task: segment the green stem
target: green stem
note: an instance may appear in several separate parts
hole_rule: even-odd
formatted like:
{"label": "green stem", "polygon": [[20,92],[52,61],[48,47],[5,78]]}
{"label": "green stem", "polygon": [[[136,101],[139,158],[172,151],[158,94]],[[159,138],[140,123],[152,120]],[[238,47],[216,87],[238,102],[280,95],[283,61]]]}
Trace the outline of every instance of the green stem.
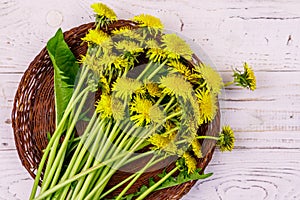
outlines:
{"label": "green stem", "polygon": [[[110,159],[112,156],[113,158],[112,153],[116,152],[117,148],[117,147],[126,133],[127,131],[130,127],[130,123],[129,123],[123,122],[122,125],[119,120],[115,125],[111,133],[116,133],[112,135],[118,135],[118,136],[116,141],[112,141],[116,139],[115,138],[114,136],[109,142],[114,144],[110,149],[110,151],[106,154],[105,152],[101,151],[99,151],[99,153],[97,156],[97,162],[94,164],[97,164],[105,158],[103,157],[107,157],[107,159]],[[99,169],[93,177],[91,182],[88,187],[87,191],[88,191],[92,190],[92,186],[96,184],[100,181],[102,175],[106,174],[102,171],[107,169],[106,168],[104,169]],[[123,129],[121,128],[125,126],[126,127],[122,130]],[[122,131],[121,134],[120,133],[121,129]],[[120,123],[121,125],[119,126]]]}
{"label": "green stem", "polygon": [[144,192],[143,193],[143,194],[139,196],[136,200],[141,200],[143,199],[149,194],[153,191],[160,185],[165,181],[173,174],[179,169],[176,167],[172,170],[166,175],[152,186],[149,188]]}
{"label": "green stem", "polygon": [[139,171],[135,173],[135,177],[134,178],[122,191],[118,196],[116,199],[116,200],[120,200],[122,197],[128,190],[137,180],[145,171],[149,168],[156,157],[157,156],[153,156],[149,162]]}
{"label": "green stem", "polygon": [[80,115],[80,114],[85,103],[86,98],[88,97],[88,93],[87,92],[84,96],[82,101],[81,101],[77,111],[72,121],[71,127],[68,128],[66,135],[62,144],[58,152],[52,165],[51,166],[47,164],[47,166],[51,167],[50,171],[48,176],[44,178],[44,183],[41,189],[41,192],[45,191],[47,189],[51,182],[53,178],[55,171],[60,171],[59,166],[58,168],[59,163],[63,157],[63,156],[66,152],[67,147],[69,139],[74,130],[74,128]]}
{"label": "green stem", "polygon": [[155,104],[156,106],[160,104],[163,99],[167,96],[167,94],[163,94],[157,101]]}
{"label": "green stem", "polygon": [[[94,160],[95,163],[96,152],[99,151],[97,150],[102,148],[98,146],[100,145],[101,139],[103,140],[101,141],[105,140],[99,132],[103,132],[101,131],[97,131],[94,133],[91,134],[95,134],[96,132],[96,139],[97,140],[93,141],[93,146],[89,154],[87,162],[85,162],[84,168],[81,170],[83,171],[87,170],[91,165]],[[75,188],[74,192],[72,196],[74,197],[81,191],[80,195],[81,194],[83,193],[84,189],[82,186],[84,184],[85,184],[88,179],[84,179],[86,178],[84,177],[79,180],[78,181]],[[111,123],[113,122],[109,122],[108,126],[104,128],[107,130],[105,132],[107,133],[110,129]],[[91,175],[90,173],[88,176]]]}
{"label": "green stem", "polygon": [[[79,181],[76,187],[76,188],[80,189],[80,193],[78,199],[83,199],[86,192],[86,191],[90,185],[90,183],[92,180],[92,179],[96,172],[93,172],[86,177],[85,182],[83,177],[81,180],[81,182]],[[98,151],[102,153],[106,148],[107,150],[108,143],[109,143],[106,138],[109,140],[112,134],[109,134],[110,129],[112,124],[112,122],[110,122],[106,128],[106,130],[104,134],[104,138],[102,138],[102,140],[107,142],[105,144],[103,143],[104,146],[100,146],[97,150]],[[95,150],[95,152],[89,156],[95,158],[94,161],[93,167],[94,166],[102,161],[102,160],[103,159],[98,157],[100,156],[96,155],[96,149]],[[79,191],[75,189],[75,191],[72,198],[73,199],[75,198]],[[96,144],[100,143],[98,142],[95,143],[95,148],[96,148],[97,145],[99,147],[99,145]],[[100,133],[95,132],[94,134],[98,134]],[[85,168],[83,171],[86,170]],[[109,136],[109,137],[106,136],[110,135]],[[83,182],[84,180],[84,184]],[[82,185],[83,183],[83,187]]]}
{"label": "green stem", "polygon": [[[43,171],[45,163],[49,154],[53,153],[56,153],[52,151],[53,145],[58,139],[59,142],[59,139],[64,128],[64,125],[68,118],[67,118],[73,107],[74,102],[77,95],[72,95],[71,99],[60,122],[53,135],[50,140],[48,144],[41,160],[39,164],[38,171],[37,171],[33,187],[29,198],[30,200],[34,199],[36,194],[42,171]],[[82,84],[81,82],[78,83]],[[76,91],[75,89],[74,93]],[[57,143],[56,147],[58,145]],[[49,163],[49,158],[48,161]],[[51,153],[50,152],[51,149]]]}
{"label": "green stem", "polygon": [[[59,128],[55,129],[57,130],[54,132],[58,134],[54,144],[52,147],[49,157],[47,161],[47,165],[44,174],[43,179],[47,179],[49,173],[52,165],[56,156],[56,150],[59,144],[61,135],[63,133],[65,126],[66,121],[69,119],[70,119],[69,113],[72,112],[72,111],[74,107],[77,103],[76,99],[79,101],[85,93],[89,91],[89,88],[86,88],[82,91],[81,92],[82,88],[81,88],[84,83],[84,81],[88,74],[88,70],[86,69],[82,71],[82,74],[80,74],[81,78],[77,86],[74,91],[63,116],[66,120],[61,120],[59,124]],[[44,181],[42,185],[43,187],[44,183]],[[80,95],[77,94],[80,92]]]}
{"label": "green stem", "polygon": [[132,174],[132,175],[128,177],[121,182],[110,189],[103,194],[101,195],[99,199],[102,199],[103,198],[112,192],[126,183],[132,179],[136,176],[136,174]]}
{"label": "green stem", "polygon": [[219,137],[209,136],[198,136],[195,138],[200,139],[206,139],[219,140]]}
{"label": "green stem", "polygon": [[179,130],[181,128],[177,126],[176,127],[162,134],[167,135],[174,132]]}
{"label": "green stem", "polygon": [[[114,163],[117,165],[112,165],[113,170],[108,174],[107,173],[106,177],[101,180],[85,198],[85,200],[87,200],[91,199],[98,190],[100,188],[104,185],[101,185],[106,182],[108,178],[110,178],[115,172],[117,168],[118,170],[121,166],[139,159],[142,157],[147,155],[145,152],[145,154],[138,155],[132,158],[130,158],[133,152],[124,152],[126,153],[122,153],[115,156],[111,159],[110,160],[114,159],[113,160],[113,162],[120,158],[123,158],[119,161]],[[98,167],[98,168],[91,170],[93,168],[91,168],[88,170],[87,170],[89,174],[90,173],[95,170],[102,167]],[[147,152],[149,155],[153,153],[153,151],[149,151],[151,152]],[[112,163],[112,162],[107,163],[107,161],[106,160],[105,165]],[[83,173],[86,174],[88,174],[87,173]]]}
{"label": "green stem", "polygon": [[165,60],[162,64],[153,71],[147,78],[149,80],[150,80],[164,67],[168,60]]}
{"label": "green stem", "polygon": [[175,100],[176,98],[173,96],[164,109],[165,113],[166,112]]}
{"label": "green stem", "polygon": [[[123,148],[125,152],[126,152],[128,144],[128,139],[136,129],[136,127],[134,126],[127,132],[128,131],[123,131],[125,134],[126,135],[121,137],[122,139],[120,143],[115,145],[117,148],[110,148],[111,150],[107,154],[107,158],[113,157],[118,154],[119,154],[122,149]],[[107,174],[112,174],[111,176],[113,175],[118,168],[112,167],[107,166],[104,170],[104,172],[102,172],[100,177],[99,180],[101,180],[106,177]],[[95,196],[100,196],[102,192],[107,184],[110,178],[109,176],[106,180],[98,190]],[[130,141],[132,140],[132,136],[129,140]],[[120,138],[119,136],[118,140]],[[125,148],[122,147],[126,146],[125,147]],[[113,155],[110,154],[113,153]],[[130,126],[130,123],[129,124]]]}
{"label": "green stem", "polygon": [[177,106],[178,106],[178,103],[175,103],[175,104],[171,106],[167,111],[166,109],[166,112],[171,111]]}
{"label": "green stem", "polygon": [[[200,139],[208,139],[217,140],[218,142],[219,138],[218,137],[210,136],[198,136],[195,138]],[[177,145],[180,144],[187,142],[187,140],[186,139],[176,142]]]}
{"label": "green stem", "polygon": [[[119,155],[114,157],[91,168],[74,176],[73,176],[65,181],[58,184],[52,188],[47,190],[47,191],[40,193],[39,196],[34,200],[39,200],[43,199],[48,196],[55,192],[56,191],[73,182],[90,173],[105,166],[106,165],[115,161],[125,156],[127,154],[119,154]],[[130,162],[132,161],[131,159]]]}
{"label": "green stem", "polygon": [[95,111],[91,119],[91,120],[88,125],[80,139],[81,139],[78,145],[77,146],[75,151],[69,164],[67,169],[62,178],[61,181],[63,181],[67,179],[75,163],[84,143],[86,140],[88,134],[93,127],[91,126],[95,125],[95,121],[97,117],[97,115]]}
{"label": "green stem", "polygon": [[150,63],[148,63],[144,70],[140,73],[142,74],[138,74],[140,75],[135,79],[137,80],[141,80],[141,79],[146,73],[150,68],[152,66],[153,62],[154,61],[150,61]]}
{"label": "green stem", "polygon": [[231,82],[224,83],[224,87],[230,86],[230,85],[234,84],[234,81],[229,81]]}
{"label": "green stem", "polygon": [[61,174],[62,167],[65,160],[66,151],[62,156],[62,157],[59,162],[58,169],[55,173],[54,177],[50,186],[50,188],[54,186],[57,182]]}
{"label": "green stem", "polygon": [[[146,138],[150,135],[165,121],[174,117],[181,114],[181,111],[179,111],[179,112],[171,114],[172,115],[167,116],[163,122],[159,124],[152,128],[150,131],[146,130],[144,131],[145,133],[145,135],[137,140],[134,145],[132,145],[124,159],[119,162],[118,163],[116,166],[112,166],[110,171],[107,175],[107,173],[102,174],[101,178],[98,180],[102,180],[99,182],[98,182],[91,192],[90,192],[86,198],[87,199],[92,199],[96,193],[100,196],[105,184],[103,183],[107,183],[110,177],[114,174],[116,170],[120,168],[124,163],[131,155],[130,151],[131,152],[133,153],[138,148],[141,143],[145,141]],[[135,139],[132,136],[131,140]],[[122,143],[124,140],[120,143],[122,144]]]}
{"label": "green stem", "polygon": [[[92,199],[95,195],[96,193],[96,196],[100,196],[103,190],[111,177],[120,167],[124,165],[129,158],[135,151],[138,146],[144,141],[146,137],[144,138],[140,138],[134,148],[129,150],[130,151],[126,151],[126,148],[124,154],[126,154],[126,156],[120,161],[114,165],[113,165],[110,167],[106,167],[105,172],[106,173],[102,173],[100,178],[96,185],[88,195],[86,198],[87,199]],[[118,148],[115,152],[113,156],[114,158],[114,156],[119,154],[121,148]],[[118,147],[122,146],[122,144],[124,140],[122,140],[122,141],[118,146]],[[132,136],[129,140],[133,140]],[[126,136],[126,135],[130,135],[126,133],[125,138]]]}
{"label": "green stem", "polygon": [[[82,144],[83,146],[84,144],[84,148],[81,149],[79,154],[75,159],[75,161],[73,165],[72,166],[68,165],[72,168],[70,168],[70,173],[67,175],[69,176],[65,176],[65,180],[67,178],[73,177],[81,167],[81,163],[83,162],[83,158],[87,155],[86,153],[89,147],[94,140],[94,136],[96,135],[89,134],[87,141],[83,141]],[[101,120],[100,123],[95,123],[94,126],[91,131],[92,132],[100,130],[105,125],[105,121]],[[66,186],[62,192],[61,199],[64,199],[66,196],[69,190],[70,185],[68,186]]]}

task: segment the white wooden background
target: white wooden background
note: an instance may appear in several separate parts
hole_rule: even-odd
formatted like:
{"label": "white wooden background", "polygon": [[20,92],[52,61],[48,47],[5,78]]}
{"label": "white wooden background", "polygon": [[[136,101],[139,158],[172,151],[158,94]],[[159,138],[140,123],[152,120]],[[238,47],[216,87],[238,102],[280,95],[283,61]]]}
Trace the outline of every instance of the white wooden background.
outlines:
{"label": "white wooden background", "polygon": [[[227,89],[222,100],[222,112],[225,122],[231,124],[236,133],[237,142],[235,150],[231,153],[224,153],[216,152],[206,172],[215,172],[212,177],[204,181],[200,181],[184,199],[189,200],[246,200],[250,199],[261,200],[300,200],[300,40],[300,1],[296,0],[113,0],[102,1],[112,7],[121,18],[129,18],[136,14],[147,13],[160,17],[167,28],[177,31],[192,39],[203,48],[213,61],[225,80],[230,80],[231,67],[240,66],[245,60],[251,64],[257,75],[257,90],[253,92],[243,91],[234,87]],[[94,20],[90,6],[93,1],[85,0],[0,0],[0,183],[0,200],[28,199],[32,184],[32,180],[22,166],[17,155],[15,148],[10,116],[14,95],[21,77],[29,64],[59,27],[65,31],[71,28]]]}

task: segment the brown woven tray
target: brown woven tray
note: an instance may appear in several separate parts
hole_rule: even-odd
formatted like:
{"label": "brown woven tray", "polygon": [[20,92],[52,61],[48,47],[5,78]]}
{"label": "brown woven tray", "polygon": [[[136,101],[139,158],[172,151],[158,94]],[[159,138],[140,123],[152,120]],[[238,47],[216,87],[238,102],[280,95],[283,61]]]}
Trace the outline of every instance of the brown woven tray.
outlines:
{"label": "brown woven tray", "polygon": [[[33,178],[34,177],[42,156],[42,150],[46,148],[47,144],[47,132],[53,133],[55,129],[55,111],[54,98],[53,67],[45,47],[31,63],[21,79],[15,98],[12,113],[12,124],[15,138],[15,142],[19,156],[23,165]],[[64,33],[65,39],[71,50],[78,59],[81,54],[86,54],[87,46],[82,44],[81,38],[84,37],[88,30],[92,28],[95,23],[89,23],[72,29]],[[196,181],[190,181],[190,182],[170,188],[154,192],[146,199],[179,199],[190,190]],[[202,146],[202,152],[204,156],[202,159],[198,159],[198,167],[205,169],[212,157],[215,146],[215,142],[210,140],[204,140]],[[200,127],[198,131],[199,135],[204,135],[217,136],[220,129],[220,111],[211,124]],[[150,172],[143,175],[129,192],[135,192],[138,187],[148,182],[149,177],[154,177],[163,170]],[[108,187],[113,185],[130,174],[123,172],[117,172],[109,182]],[[124,20],[120,20],[112,27],[134,26],[134,23]],[[175,165],[171,162],[168,169]],[[114,192],[118,193],[119,191]]]}

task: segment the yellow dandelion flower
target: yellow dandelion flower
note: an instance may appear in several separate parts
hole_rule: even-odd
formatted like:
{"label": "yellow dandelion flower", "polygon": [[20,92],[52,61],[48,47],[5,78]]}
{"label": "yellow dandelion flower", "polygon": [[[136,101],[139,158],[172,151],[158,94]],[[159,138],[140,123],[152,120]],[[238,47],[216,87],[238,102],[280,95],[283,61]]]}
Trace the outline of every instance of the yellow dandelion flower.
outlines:
{"label": "yellow dandelion flower", "polygon": [[123,58],[123,56],[118,56],[114,59],[116,60],[113,60],[112,64],[118,69],[121,69],[129,67],[132,65],[128,60]]}
{"label": "yellow dandelion flower", "polygon": [[160,47],[156,39],[149,39],[144,43],[146,44],[146,48],[152,49],[151,48],[157,49],[160,48]]}
{"label": "yellow dandelion flower", "polygon": [[253,71],[246,62],[245,64],[244,62],[244,73],[239,72],[238,70],[234,71],[234,81],[236,84],[237,85],[242,87],[247,88],[253,91],[254,90],[256,89],[256,78]]}
{"label": "yellow dandelion flower", "polygon": [[193,52],[188,44],[183,40],[175,34],[166,34],[162,36],[162,40],[163,44],[162,45],[164,48],[168,53],[169,54],[168,57],[172,59],[179,59],[180,57],[181,56],[188,60],[191,60]]}
{"label": "yellow dandelion flower", "polygon": [[[191,118],[190,123],[194,123],[196,119],[196,121],[195,126],[199,125],[203,122],[202,121],[198,119],[201,119],[201,114],[199,105],[197,97],[194,95],[193,94],[191,98],[189,98],[188,103],[190,103],[191,110],[190,113],[192,114]],[[197,128],[199,127],[195,127],[195,135],[197,132]],[[192,127],[191,125],[190,127]]]}
{"label": "yellow dandelion flower", "polygon": [[191,144],[192,148],[192,149],[194,153],[197,157],[197,158],[201,158],[203,157],[201,149],[202,149],[201,145],[198,139],[196,138],[195,137]]}
{"label": "yellow dandelion flower", "polygon": [[192,75],[191,70],[186,66],[184,64],[177,60],[172,60],[168,62],[168,66],[172,67],[172,71],[177,72],[183,75],[188,78],[189,77]]}
{"label": "yellow dandelion flower", "polygon": [[147,27],[150,31],[150,33],[153,29],[156,32],[164,27],[160,19],[156,17],[146,14],[142,14],[137,16],[136,16],[132,19],[133,21],[138,23],[140,27]]}
{"label": "yellow dandelion flower", "polygon": [[160,135],[156,133],[152,134],[150,138],[148,139],[148,143],[149,141],[154,147],[155,145],[156,149],[163,149],[167,147],[170,142],[171,141],[167,138]]}
{"label": "yellow dandelion flower", "polygon": [[219,136],[219,140],[218,140],[217,144],[222,152],[225,151],[232,151],[234,147],[235,137],[234,138],[234,133],[230,126],[224,126],[223,125],[222,130]]}
{"label": "yellow dandelion flower", "polygon": [[188,132],[191,134],[189,134],[191,137],[191,143],[192,141],[197,135],[198,128],[199,128],[196,122],[197,119],[192,117],[191,115],[191,118],[188,119]]}
{"label": "yellow dandelion flower", "polygon": [[184,158],[187,169],[188,167],[188,171],[189,175],[190,173],[194,173],[197,168],[197,162],[195,158],[191,156],[188,152],[185,152],[182,157]]}
{"label": "yellow dandelion flower", "polygon": [[146,125],[149,124],[151,122],[150,111],[153,105],[151,101],[147,99],[142,98],[138,95],[139,96],[136,96],[130,106],[130,110],[132,115],[130,118],[139,126],[143,126],[145,123]]}
{"label": "yellow dandelion flower", "polygon": [[111,54],[105,53],[105,54],[101,56],[102,57],[98,59],[98,64],[106,69],[108,68],[110,70],[114,61],[115,59],[116,61],[117,56],[113,54]]}
{"label": "yellow dandelion flower", "polygon": [[144,38],[135,30],[129,27],[121,27],[123,28],[113,30],[112,33],[113,34],[117,36],[121,36],[131,38],[129,39],[134,39],[138,41],[142,41]]}
{"label": "yellow dandelion flower", "polygon": [[89,43],[90,44],[96,44],[104,47],[108,49],[111,49],[112,45],[112,41],[110,37],[107,34],[100,30],[95,30],[91,29],[86,35],[82,40]]}
{"label": "yellow dandelion flower", "polygon": [[169,120],[167,121],[166,122],[164,126],[166,130],[166,132],[170,131],[171,130],[177,126]]}
{"label": "yellow dandelion flower", "polygon": [[178,131],[174,131],[170,132],[165,132],[161,134],[162,136],[166,137],[170,140],[175,141],[175,140],[177,136]]}
{"label": "yellow dandelion flower", "polygon": [[165,137],[156,133],[155,133],[151,135],[152,136],[148,139],[148,143],[149,142],[154,146],[153,149],[158,150],[162,150],[168,153],[175,154],[176,154],[177,150],[177,148],[173,140],[172,140],[167,137]]}
{"label": "yellow dandelion flower", "polygon": [[161,109],[156,105],[152,106],[149,110],[149,117],[151,120],[152,121],[156,123],[161,123],[165,118],[166,117],[162,109]]}
{"label": "yellow dandelion flower", "polygon": [[123,104],[121,100],[117,98],[113,97],[112,96],[111,104],[112,102],[111,106],[112,110],[112,114],[114,118],[114,119],[119,120],[123,120],[125,115],[124,105]]}
{"label": "yellow dandelion flower", "polygon": [[133,65],[133,64],[122,56],[116,56],[115,54],[111,54],[105,53],[105,54],[101,56],[98,60],[97,64],[100,66],[102,66],[102,68],[108,70],[110,74],[113,66],[115,67],[115,68],[120,70],[121,69],[127,68]]}
{"label": "yellow dandelion flower", "polygon": [[146,83],[145,87],[150,96],[155,97],[160,97],[162,96],[162,92],[157,83],[149,82],[150,83]]}
{"label": "yellow dandelion flower", "polygon": [[99,59],[96,59],[88,54],[82,59],[83,64],[85,65],[90,69],[95,72],[95,73],[100,75],[102,73],[103,69],[101,62],[99,62]]}
{"label": "yellow dandelion flower", "polygon": [[148,49],[147,53],[147,57],[150,58],[148,59],[154,62],[163,62],[168,56],[167,52],[164,50],[160,48],[150,48],[152,49]]}
{"label": "yellow dandelion flower", "polygon": [[103,77],[102,73],[99,78],[100,88],[101,86],[101,92],[104,93],[109,94],[110,92],[110,87],[108,81],[104,75]]}
{"label": "yellow dandelion flower", "polygon": [[170,74],[160,79],[160,85],[159,87],[163,88],[163,90],[162,92],[169,95],[174,95],[177,97],[181,97],[184,99],[190,98],[193,90],[192,85],[187,81],[180,75],[174,74]]}
{"label": "yellow dandelion flower", "polygon": [[223,86],[223,82],[221,77],[218,72],[217,72],[211,67],[204,64],[198,64],[200,65],[195,66],[195,71],[201,75],[205,81],[209,90],[213,93],[216,94],[220,93],[221,90]]}
{"label": "yellow dandelion flower", "polygon": [[256,78],[253,71],[248,65],[246,62],[244,65],[245,72],[247,76],[246,76],[247,78],[248,86],[252,91],[256,89]]}
{"label": "yellow dandelion flower", "polygon": [[136,90],[135,94],[139,95],[144,97],[146,93],[146,90],[144,84],[143,86]]}
{"label": "yellow dandelion flower", "polygon": [[217,104],[216,96],[215,96],[211,93],[209,91],[201,92],[203,91],[198,92],[197,90],[196,95],[199,101],[200,115],[201,115],[200,120],[200,121],[204,121],[202,122],[207,123],[213,120],[214,119],[217,112]]}
{"label": "yellow dandelion flower", "polygon": [[143,48],[140,47],[136,42],[127,40],[121,40],[123,41],[116,42],[115,45],[116,49],[132,53],[136,53],[143,52]]}
{"label": "yellow dandelion flower", "polygon": [[124,77],[119,77],[113,85],[112,90],[113,91],[115,92],[115,96],[118,98],[125,99],[132,96],[132,94],[142,86],[142,83],[139,81],[138,80]]}
{"label": "yellow dandelion flower", "polygon": [[91,7],[95,13],[101,17],[103,17],[107,18],[111,20],[117,20],[117,17],[114,11],[110,8],[104,4],[102,3],[95,3],[91,5]]}
{"label": "yellow dandelion flower", "polygon": [[80,60],[79,58],[78,63],[82,64],[86,62],[86,60],[87,60],[85,55],[80,55]]}
{"label": "yellow dandelion flower", "polygon": [[111,96],[107,94],[102,94],[101,97],[101,99],[96,102],[96,110],[95,108],[96,113],[102,114],[99,116],[102,118],[107,118],[111,117],[113,113],[112,111],[111,100]]}

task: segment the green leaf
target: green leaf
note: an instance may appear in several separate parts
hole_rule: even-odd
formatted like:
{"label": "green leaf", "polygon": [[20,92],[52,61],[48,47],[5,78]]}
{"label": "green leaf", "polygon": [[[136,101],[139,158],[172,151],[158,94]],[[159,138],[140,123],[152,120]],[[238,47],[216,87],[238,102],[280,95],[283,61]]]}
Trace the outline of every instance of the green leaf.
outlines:
{"label": "green leaf", "polygon": [[194,173],[190,174],[189,174],[185,171],[180,171],[180,172],[177,177],[172,177],[172,176],[169,178],[163,183],[158,187],[157,186],[156,190],[159,190],[171,187],[182,184],[186,182],[187,182],[195,180],[204,179],[209,177],[213,174],[212,173],[204,174],[200,174],[201,170],[199,167]]}
{"label": "green leaf", "polygon": [[76,77],[79,69],[79,65],[75,57],[64,40],[64,37],[61,29],[58,29],[54,37],[49,40],[47,44],[47,49],[52,62],[54,67],[54,85],[55,97],[56,119],[56,125],[58,125],[69,102],[73,93]]}
{"label": "green leaf", "polygon": [[[180,171],[178,175],[175,177],[170,176],[169,178],[158,187],[153,191],[155,191],[171,187],[185,183],[190,181],[208,178],[209,177],[213,174],[211,173],[205,174],[201,174],[201,168],[197,168],[194,173],[190,174],[187,173],[187,171]],[[150,178],[149,181],[149,186],[144,185],[139,188],[139,191],[135,193],[129,194],[127,196],[120,198],[123,200],[131,200],[135,197],[139,196],[145,192],[148,188],[152,186],[156,183],[153,178]],[[157,177],[162,178],[167,175],[167,172],[165,170],[160,174],[157,175],[159,176]],[[113,198],[114,199],[117,197]]]}

